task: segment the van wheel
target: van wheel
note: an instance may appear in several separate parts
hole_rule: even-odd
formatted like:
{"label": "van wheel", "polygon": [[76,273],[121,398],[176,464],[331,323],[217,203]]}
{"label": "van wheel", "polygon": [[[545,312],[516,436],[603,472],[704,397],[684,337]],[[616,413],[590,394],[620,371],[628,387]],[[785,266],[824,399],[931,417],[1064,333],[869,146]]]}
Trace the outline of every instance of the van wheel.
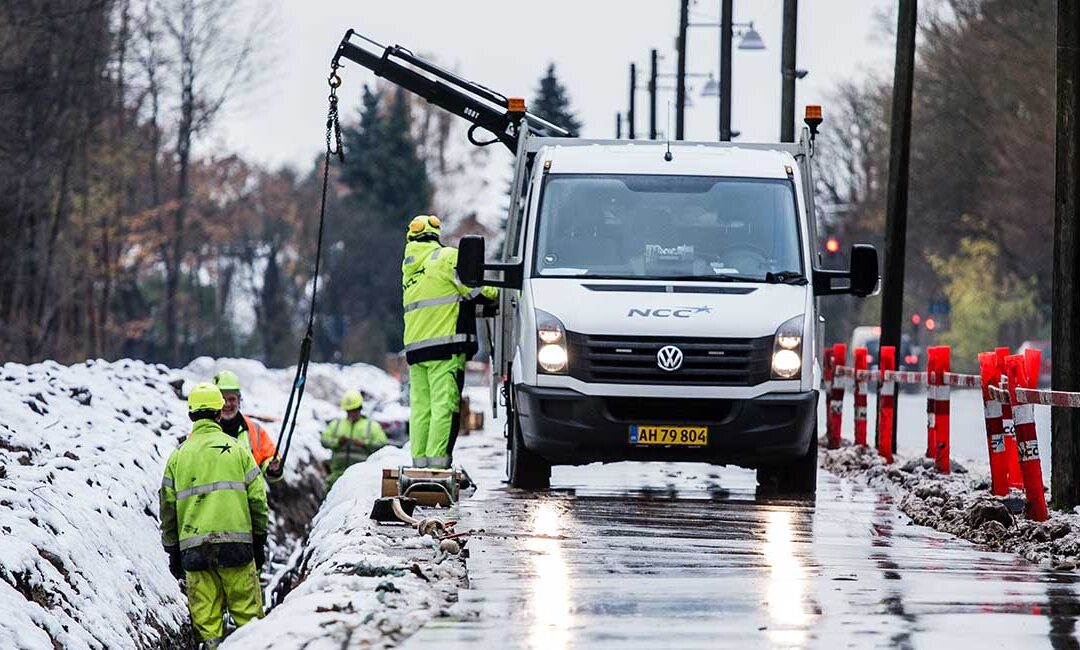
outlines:
{"label": "van wheel", "polygon": [[551,464],[541,457],[525,448],[521,434],[519,421],[516,412],[512,411],[508,414],[508,426],[507,475],[510,485],[516,488],[538,490],[548,489],[550,485]]}
{"label": "van wheel", "polygon": [[765,466],[757,468],[757,483],[764,492],[786,495],[815,495],[818,465],[818,443],[817,428],[815,424],[808,448],[804,454],[786,463]]}

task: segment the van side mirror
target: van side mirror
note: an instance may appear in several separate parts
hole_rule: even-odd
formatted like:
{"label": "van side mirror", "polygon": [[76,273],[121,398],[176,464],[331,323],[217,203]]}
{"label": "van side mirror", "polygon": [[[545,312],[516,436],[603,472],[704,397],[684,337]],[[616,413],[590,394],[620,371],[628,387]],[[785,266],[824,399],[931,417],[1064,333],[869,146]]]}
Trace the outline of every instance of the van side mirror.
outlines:
{"label": "van side mirror", "polygon": [[[459,241],[458,250],[457,273],[461,282],[467,286],[474,287],[485,285],[506,288],[518,289],[522,287],[524,263],[485,263],[485,241],[483,237],[475,235],[466,235]],[[492,271],[498,273],[501,277],[489,279],[485,279],[485,271]]]}
{"label": "van side mirror", "polygon": [[859,297],[866,297],[873,294],[877,289],[879,280],[878,257],[875,247],[867,244],[854,244],[850,250],[850,265],[848,271],[814,269],[813,274],[814,293],[819,296],[824,295],[850,294]]}
{"label": "van side mirror", "polygon": [[850,293],[858,297],[866,297],[874,293],[877,288],[879,280],[879,265],[877,251],[873,246],[865,244],[856,244],[851,247],[850,262]]}
{"label": "van side mirror", "polygon": [[457,270],[460,281],[467,286],[475,287],[483,284],[485,253],[485,242],[483,237],[475,235],[465,235],[459,242],[458,251]]}

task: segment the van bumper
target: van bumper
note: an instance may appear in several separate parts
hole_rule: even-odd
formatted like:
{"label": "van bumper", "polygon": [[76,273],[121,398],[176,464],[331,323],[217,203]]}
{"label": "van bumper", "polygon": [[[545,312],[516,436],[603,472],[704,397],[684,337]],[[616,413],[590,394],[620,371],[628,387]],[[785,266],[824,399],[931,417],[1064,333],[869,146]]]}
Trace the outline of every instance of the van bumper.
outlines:
{"label": "van bumper", "polygon": [[[769,393],[750,399],[699,399],[590,396],[571,389],[517,385],[516,390],[517,407],[525,447],[555,465],[580,465],[594,462],[639,461],[672,461],[738,465],[751,468],[797,457],[805,453],[816,433],[818,391]],[[640,446],[629,443],[630,426],[651,424],[708,426],[708,444],[702,447]]]}

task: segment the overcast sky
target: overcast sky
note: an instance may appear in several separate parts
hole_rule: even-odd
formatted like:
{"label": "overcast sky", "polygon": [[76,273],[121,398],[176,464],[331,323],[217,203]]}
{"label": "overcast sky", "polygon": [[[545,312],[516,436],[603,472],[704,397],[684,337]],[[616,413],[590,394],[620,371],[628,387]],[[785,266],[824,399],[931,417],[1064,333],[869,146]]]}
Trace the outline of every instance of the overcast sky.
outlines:
{"label": "overcast sky", "polygon": [[[627,110],[629,62],[637,62],[640,81],[638,133],[648,135],[646,80],[650,47],[661,51],[661,72],[674,72],[679,4],[677,0],[550,0],[539,2],[416,0],[389,2],[365,0],[278,0],[271,33],[260,39],[261,57],[269,62],[256,71],[257,83],[233,99],[207,146],[228,147],[261,164],[307,166],[323,147],[328,63],[344,31],[350,27],[383,44],[399,44],[505,94],[530,98],[548,63],[554,62],[588,137],[614,137],[616,112]],[[886,29],[890,0],[803,0],[799,4],[797,67],[809,70],[809,76],[797,83],[797,105],[823,102],[828,129],[828,93],[839,82],[875,70],[891,71],[893,41]],[[768,48],[763,51],[733,51],[733,129],[742,132],[742,141],[779,139],[781,21],[783,0],[734,0],[735,23],[752,21]],[[686,139],[716,139],[718,100],[698,97],[705,79],[690,79],[693,105],[687,109]],[[717,73],[718,28],[695,27],[688,33],[688,72]],[[341,92],[343,116],[355,119],[362,84],[374,82],[374,74],[346,61]],[[718,21],[719,0],[691,0],[691,21]],[[663,126],[669,96],[660,94],[660,122]]]}

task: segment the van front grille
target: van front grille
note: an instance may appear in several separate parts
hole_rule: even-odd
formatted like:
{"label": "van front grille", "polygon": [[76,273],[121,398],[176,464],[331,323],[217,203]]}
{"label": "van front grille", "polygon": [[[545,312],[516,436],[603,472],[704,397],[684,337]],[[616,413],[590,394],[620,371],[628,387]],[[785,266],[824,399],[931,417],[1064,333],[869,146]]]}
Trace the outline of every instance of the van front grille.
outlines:
{"label": "van front grille", "polygon": [[[769,380],[773,336],[746,339],[716,338],[598,336],[567,332],[568,351],[570,363],[569,374],[583,381],[598,383],[638,383],[737,386],[753,386]],[[682,365],[675,371],[662,370],[658,363],[658,353],[663,346],[676,346],[683,355]]]}

